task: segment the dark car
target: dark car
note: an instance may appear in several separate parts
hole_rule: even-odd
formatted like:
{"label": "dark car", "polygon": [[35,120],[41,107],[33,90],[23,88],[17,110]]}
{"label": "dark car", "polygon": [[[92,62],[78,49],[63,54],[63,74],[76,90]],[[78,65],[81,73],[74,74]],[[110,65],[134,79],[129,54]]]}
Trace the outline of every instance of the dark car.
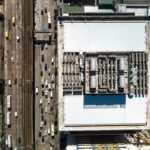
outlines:
{"label": "dark car", "polygon": [[15,76],[14,83],[17,84],[17,78]]}
{"label": "dark car", "polygon": [[17,143],[19,143],[20,145],[21,141],[21,137],[18,137],[17,139]]}
{"label": "dark car", "polygon": [[41,76],[43,76],[43,71],[41,71]]}
{"label": "dark car", "polygon": [[48,28],[51,29],[51,23],[48,23]]}
{"label": "dark car", "polygon": [[49,34],[49,42],[50,46],[52,41],[51,40],[52,36],[53,35]]}
{"label": "dark car", "polygon": [[41,55],[41,61],[44,62],[44,55]]}
{"label": "dark car", "polygon": [[42,96],[44,96],[44,90],[42,90]]}
{"label": "dark car", "polygon": [[42,122],[44,120],[44,116],[42,114],[41,118]]}
{"label": "dark car", "polygon": [[45,8],[45,13],[47,13],[47,8]]}
{"label": "dark car", "polygon": [[44,49],[44,45],[42,43],[41,48],[42,51]]}
{"label": "dark car", "polygon": [[47,71],[47,64],[45,64],[45,71]]}
{"label": "dark car", "polygon": [[42,141],[44,144],[44,136],[42,136]]}
{"label": "dark car", "polygon": [[50,142],[50,146],[54,147],[55,143],[54,139],[51,139]]}
{"label": "dark car", "polygon": [[41,11],[41,15],[45,14],[44,13],[42,9]]}
{"label": "dark car", "polygon": [[39,137],[41,137],[41,132],[39,130]]}
{"label": "dark car", "polygon": [[48,124],[47,123],[46,119],[45,121],[44,119],[44,125]]}
{"label": "dark car", "polygon": [[43,87],[41,88],[44,88],[44,84],[40,85]]}
{"label": "dark car", "polygon": [[41,114],[43,114],[43,108],[41,108]]}

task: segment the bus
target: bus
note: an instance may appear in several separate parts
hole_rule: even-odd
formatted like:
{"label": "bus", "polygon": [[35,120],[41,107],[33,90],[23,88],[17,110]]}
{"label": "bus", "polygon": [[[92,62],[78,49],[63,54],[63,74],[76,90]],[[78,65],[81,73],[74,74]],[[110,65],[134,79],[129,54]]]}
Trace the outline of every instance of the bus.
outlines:
{"label": "bus", "polygon": [[51,136],[54,137],[55,133],[54,124],[53,122],[51,125]]}
{"label": "bus", "polygon": [[49,10],[48,15],[48,28],[51,29],[51,15]]}
{"label": "bus", "polygon": [[8,148],[9,148],[13,147],[10,145],[12,145],[11,142],[11,135],[9,133],[8,138]]}
{"label": "bus", "polygon": [[8,95],[7,98],[7,109],[11,109],[11,95]]}
{"label": "bus", "polygon": [[6,119],[6,123],[9,127],[10,125],[10,112],[7,112]]}
{"label": "bus", "polygon": [[5,31],[5,37],[7,40],[9,35],[8,31]]}

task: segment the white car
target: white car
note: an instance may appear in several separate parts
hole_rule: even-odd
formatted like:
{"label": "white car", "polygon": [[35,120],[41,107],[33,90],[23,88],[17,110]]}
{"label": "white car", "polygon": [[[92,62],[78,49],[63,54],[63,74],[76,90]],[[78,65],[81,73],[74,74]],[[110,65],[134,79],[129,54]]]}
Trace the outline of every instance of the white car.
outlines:
{"label": "white car", "polygon": [[45,113],[47,113],[47,107],[45,107]]}
{"label": "white car", "polygon": [[52,100],[53,97],[53,92],[51,90],[50,96]]}
{"label": "white car", "polygon": [[52,74],[51,77],[51,83],[54,83],[54,74]]}
{"label": "white car", "polygon": [[18,115],[17,112],[15,112],[15,116],[17,119]]}
{"label": "white car", "polygon": [[54,63],[54,57],[52,57],[51,62],[52,66]]}
{"label": "white car", "polygon": [[50,136],[50,128],[48,128],[48,133]]}
{"label": "white car", "polygon": [[14,57],[11,57],[11,62],[14,63]]}
{"label": "white car", "polygon": [[48,90],[50,91],[51,90],[51,86],[49,82],[48,84]]}
{"label": "white car", "polygon": [[7,146],[8,144],[8,140],[6,138],[5,143]]}
{"label": "white car", "polygon": [[51,88],[54,89],[55,88],[55,84],[53,84],[55,83],[51,84]]}
{"label": "white car", "polygon": [[17,42],[20,42],[20,37],[18,36],[16,36]]}
{"label": "white car", "polygon": [[48,98],[48,104],[50,104],[50,98]]}
{"label": "white car", "polygon": [[46,89],[45,94],[46,98],[48,95],[48,91]]}
{"label": "white car", "polygon": [[40,122],[40,126],[42,129],[43,125],[43,121]]}
{"label": "white car", "polygon": [[47,130],[45,130],[44,133],[45,137],[47,134]]}
{"label": "white car", "polygon": [[40,105],[42,105],[42,99],[40,99]]}
{"label": "white car", "polygon": [[46,42],[45,46],[46,50],[48,48],[48,44]]}
{"label": "white car", "polygon": [[38,95],[38,88],[37,86],[35,91],[36,95]]}
{"label": "white car", "polygon": [[8,84],[10,88],[11,85],[11,80],[8,80]]}

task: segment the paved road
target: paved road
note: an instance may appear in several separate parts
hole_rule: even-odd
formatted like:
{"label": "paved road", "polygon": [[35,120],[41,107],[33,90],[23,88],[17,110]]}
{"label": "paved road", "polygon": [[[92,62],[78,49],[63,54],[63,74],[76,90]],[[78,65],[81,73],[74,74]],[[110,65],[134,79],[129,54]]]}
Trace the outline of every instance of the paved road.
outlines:
{"label": "paved road", "polygon": [[[0,20],[0,79],[4,79],[4,35],[3,37],[4,33],[4,29],[3,27],[4,23],[3,21],[5,20]],[[3,143],[4,139],[5,125],[4,112],[4,108],[3,106],[4,104],[3,101],[4,103],[3,99],[4,97],[2,92],[1,92],[0,93],[0,135],[1,139],[0,143],[1,147],[4,147],[4,141]],[[1,6],[3,3],[0,4]],[[0,90],[0,91],[2,91],[2,89]]]}
{"label": "paved road", "polygon": [[[9,0],[5,2],[4,12],[5,14],[5,23],[4,30],[8,32],[9,36],[8,39],[4,38],[4,47],[5,49],[4,54],[5,82],[5,121],[6,119],[6,114],[9,110],[10,114],[10,119],[11,125],[9,128],[6,124],[6,139],[9,133],[11,136],[12,146],[13,148],[17,147],[17,140],[19,136],[22,140],[22,88],[23,87],[19,86],[19,81],[22,81],[22,29],[21,31],[22,25],[22,1],[16,0],[13,1]],[[11,94],[11,108],[12,109],[8,110],[7,105],[7,96]],[[12,17],[16,18],[15,19],[15,24],[13,25],[12,21]],[[19,36],[20,38],[20,42],[17,42],[16,37]],[[8,85],[8,80],[11,80],[11,86]],[[18,115],[19,113],[18,117],[15,117],[15,111]],[[12,61],[13,58],[13,63]]]}
{"label": "paved road", "polygon": [[[36,41],[38,41],[35,45],[35,69],[36,67],[35,74],[35,85],[38,89],[38,95],[35,95],[35,139],[36,149],[39,150],[55,149],[57,150],[59,149],[59,145],[57,143],[59,138],[58,133],[57,135],[55,131],[55,136],[53,138],[50,133],[49,135],[45,134],[51,126],[57,119],[57,97],[56,90],[57,78],[55,73],[56,69],[56,58],[57,60],[56,53],[56,26],[54,18],[55,15],[53,11],[57,9],[57,4],[55,0],[49,1],[50,0],[45,0],[44,2],[41,0],[36,0],[35,7],[35,24],[36,22],[35,31]],[[48,27],[48,14],[50,11],[51,23],[51,28]],[[50,145],[50,141],[56,143],[53,149]],[[44,122],[46,120],[47,123],[40,128],[40,123]],[[50,45],[49,40],[50,42],[49,38],[50,34],[51,36],[52,43]],[[45,96],[45,91],[49,92],[48,93],[47,99]],[[41,109],[45,110],[44,111],[43,114],[41,113]],[[47,82],[51,86],[46,86]],[[45,109],[48,109],[49,113],[46,112]],[[56,132],[57,130],[57,126],[55,126],[55,130]],[[45,64],[47,67],[46,71],[45,69]],[[40,100],[42,100],[42,104],[40,104]],[[41,134],[41,136],[39,136],[39,131]],[[54,62],[52,64],[52,58]],[[42,87],[42,81],[44,85]],[[42,76],[41,74],[42,71]]]}

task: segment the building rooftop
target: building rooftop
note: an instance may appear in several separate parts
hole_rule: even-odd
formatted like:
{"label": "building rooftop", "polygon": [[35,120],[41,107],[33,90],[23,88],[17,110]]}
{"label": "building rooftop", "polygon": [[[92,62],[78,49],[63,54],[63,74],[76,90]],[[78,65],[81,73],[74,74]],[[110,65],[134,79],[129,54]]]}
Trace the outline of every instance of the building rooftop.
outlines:
{"label": "building rooftop", "polygon": [[121,22],[117,21],[118,22],[93,22],[95,21],[87,22],[80,21],[76,22],[66,22],[68,21],[64,22],[64,51],[67,52],[79,52],[77,51],[84,52],[119,52],[132,51],[130,52],[137,51],[145,51],[146,49],[146,35],[145,31],[146,23],[144,22],[129,22],[125,21]]}
{"label": "building rooftop", "polygon": [[137,98],[129,98],[128,96],[122,95],[102,95],[90,96],[92,95],[86,96],[81,95],[79,96],[65,96],[64,99],[64,111],[65,116],[64,120],[65,126],[81,126],[86,125],[84,126],[97,125],[142,125],[146,124],[146,99],[145,97]]}
{"label": "building rooftop", "polygon": [[147,20],[138,20],[134,21],[128,20],[96,21],[93,19],[86,21],[82,17],[78,20],[63,20],[61,24],[58,23],[58,47],[59,83],[59,126],[60,130],[65,131],[112,130],[132,130],[147,129],[150,124],[150,120],[148,119],[150,115],[148,108],[149,99],[148,84],[150,81],[148,78],[149,64],[148,38],[147,40],[149,29]]}

